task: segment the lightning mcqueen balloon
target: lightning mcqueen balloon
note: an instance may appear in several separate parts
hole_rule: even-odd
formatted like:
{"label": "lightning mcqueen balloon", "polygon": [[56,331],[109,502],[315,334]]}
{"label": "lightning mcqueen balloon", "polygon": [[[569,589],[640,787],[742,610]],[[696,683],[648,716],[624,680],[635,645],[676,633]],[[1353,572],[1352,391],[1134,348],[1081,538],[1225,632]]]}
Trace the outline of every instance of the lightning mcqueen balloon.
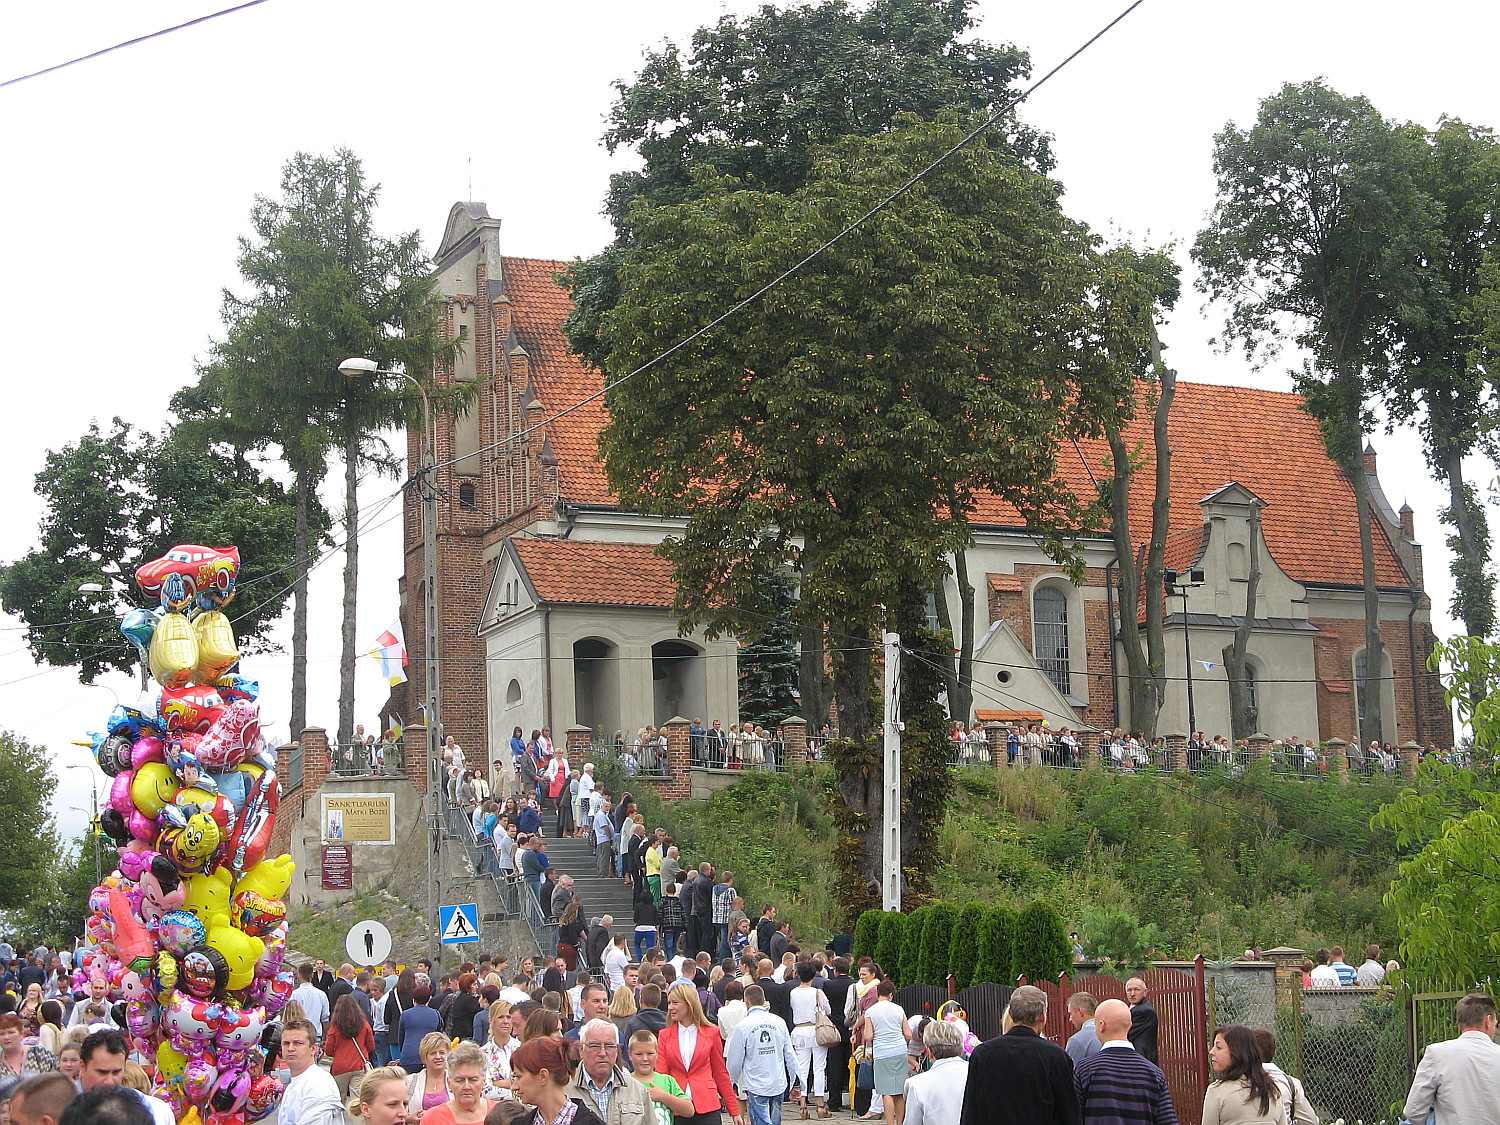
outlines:
{"label": "lightning mcqueen balloon", "polygon": [[189,603],[201,592],[212,592],[216,603],[222,605],[231,598],[240,562],[238,547],[212,548],[191,544],[181,544],[174,547],[161,557],[144,564],[136,570],[136,582],[148,597],[161,599],[169,578],[177,576],[178,591],[172,599],[182,604],[183,597]]}

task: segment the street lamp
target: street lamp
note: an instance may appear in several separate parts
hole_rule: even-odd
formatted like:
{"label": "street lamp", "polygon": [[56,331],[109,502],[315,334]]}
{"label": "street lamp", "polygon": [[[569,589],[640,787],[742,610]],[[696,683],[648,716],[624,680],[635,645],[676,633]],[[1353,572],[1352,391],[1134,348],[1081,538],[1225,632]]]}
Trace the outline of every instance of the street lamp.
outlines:
{"label": "street lamp", "polygon": [[424,677],[426,690],[428,798],[433,805],[429,821],[431,837],[428,849],[428,905],[429,957],[435,961],[438,953],[437,913],[440,902],[443,837],[439,821],[442,815],[441,796],[445,792],[439,764],[439,637],[437,579],[437,492],[435,480],[435,439],[430,397],[424,384],[406,372],[382,369],[375,360],[352,356],[341,363],[337,371],[347,378],[361,378],[391,376],[405,379],[416,387],[422,398],[424,438],[421,468],[411,476],[420,489],[423,544],[424,597]]}
{"label": "street lamp", "polygon": [[1205,581],[1205,573],[1202,567],[1191,567],[1183,571],[1168,569],[1164,571],[1164,585],[1167,596],[1180,596],[1183,600],[1183,619],[1188,721],[1188,739],[1196,737],[1197,732],[1191,666],[1190,630],[1188,616],[1188,593],[1190,589],[1203,585]]}
{"label": "street lamp", "polygon": [[97,783],[92,765],[86,765],[75,763],[62,763],[64,769],[82,769],[90,774],[91,810],[84,810],[75,806],[69,806],[77,811],[91,811],[90,834],[92,839],[95,871],[95,885],[98,886],[102,881],[102,867],[98,840],[99,832],[99,817]]}

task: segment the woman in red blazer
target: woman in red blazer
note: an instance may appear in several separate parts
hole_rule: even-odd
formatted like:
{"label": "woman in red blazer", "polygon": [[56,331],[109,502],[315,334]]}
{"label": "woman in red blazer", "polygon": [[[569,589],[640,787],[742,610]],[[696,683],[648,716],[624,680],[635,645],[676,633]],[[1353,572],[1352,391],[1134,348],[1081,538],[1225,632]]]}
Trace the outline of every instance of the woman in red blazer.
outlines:
{"label": "woman in red blazer", "polygon": [[[739,1102],[725,1064],[723,1043],[717,1027],[708,1021],[695,988],[684,980],[673,985],[668,994],[668,1022],[658,1036],[657,1070],[673,1077],[691,1098],[696,1113],[691,1117],[678,1117],[674,1125],[721,1125],[721,1105],[727,1108],[735,1125],[744,1125],[739,1109]],[[692,1039],[690,1061],[684,1062],[685,1039]]]}

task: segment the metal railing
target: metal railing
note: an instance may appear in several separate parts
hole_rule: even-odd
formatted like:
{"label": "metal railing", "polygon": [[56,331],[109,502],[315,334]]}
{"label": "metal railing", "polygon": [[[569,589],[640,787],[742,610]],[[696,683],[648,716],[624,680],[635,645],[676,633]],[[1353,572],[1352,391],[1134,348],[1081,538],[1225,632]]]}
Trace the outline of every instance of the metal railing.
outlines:
{"label": "metal railing", "polygon": [[556,947],[559,924],[543,916],[534,892],[515,871],[505,872],[499,868],[497,855],[492,845],[482,842],[476,837],[470,816],[447,800],[446,793],[440,796],[440,820],[444,835],[460,843],[475,878],[488,881],[494,889],[503,915],[509,918],[519,917],[525,921],[538,951],[543,956]]}
{"label": "metal railing", "polygon": [[372,745],[358,742],[332,744],[329,749],[330,771],[334,777],[361,777],[402,776],[405,772],[404,747],[400,739],[393,743],[385,742]]}

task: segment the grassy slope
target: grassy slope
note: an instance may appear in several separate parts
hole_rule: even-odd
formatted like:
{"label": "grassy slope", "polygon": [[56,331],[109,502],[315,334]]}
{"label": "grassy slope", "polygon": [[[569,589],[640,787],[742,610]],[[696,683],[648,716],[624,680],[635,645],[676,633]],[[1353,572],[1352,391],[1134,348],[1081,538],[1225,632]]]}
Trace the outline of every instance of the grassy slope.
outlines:
{"label": "grassy slope", "polygon": [[[1162,931],[1161,956],[1224,956],[1252,945],[1316,947],[1335,944],[1359,951],[1370,940],[1394,948],[1394,926],[1380,900],[1394,871],[1395,841],[1368,828],[1369,817],[1393,791],[1384,785],[1339,787],[1336,783],[1280,781],[1256,774],[1243,779],[1128,777],[1099,773],[1083,777],[1051,771],[1002,772],[962,770],[933,856],[926,858],[937,895],[948,900],[1021,905],[1041,897],[1054,903],[1073,927],[1097,909],[1119,908]],[[825,939],[833,916],[832,823],[822,806],[831,778],[812,770],[796,778],[750,778],[706,804],[665,807],[647,798],[646,822],[668,826],[691,861],[706,858],[733,869],[752,918],[770,901],[810,939]]]}

